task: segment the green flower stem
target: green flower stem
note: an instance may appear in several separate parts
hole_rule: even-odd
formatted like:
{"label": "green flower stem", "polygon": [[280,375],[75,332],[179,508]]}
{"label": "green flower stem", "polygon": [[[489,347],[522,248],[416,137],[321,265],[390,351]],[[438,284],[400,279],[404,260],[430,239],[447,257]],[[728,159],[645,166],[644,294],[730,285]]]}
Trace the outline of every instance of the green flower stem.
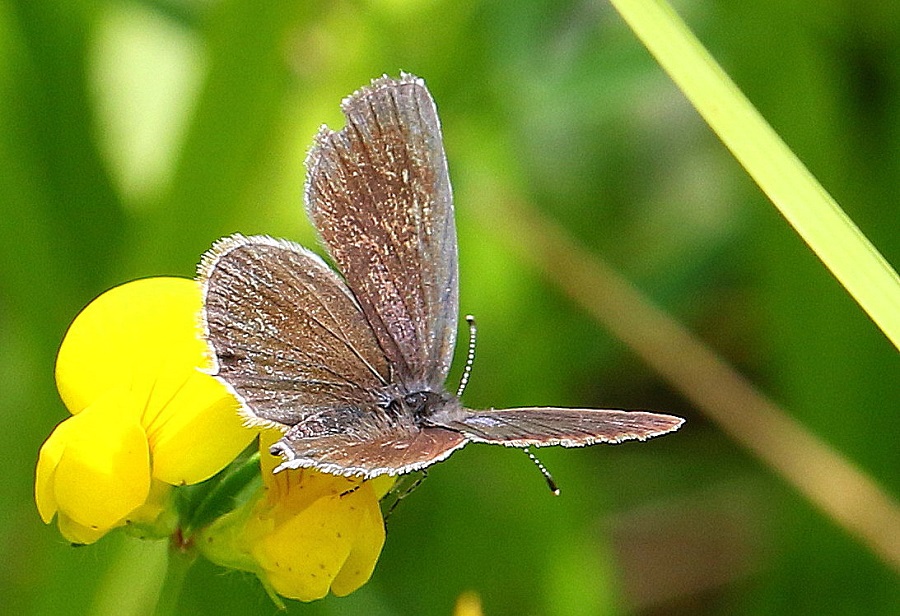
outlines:
{"label": "green flower stem", "polygon": [[832,273],[896,346],[900,349],[900,279],[896,273],[740,91],[673,10],[664,0],[610,0],[614,6],[659,63],[759,186]]}
{"label": "green flower stem", "polygon": [[94,594],[94,601],[87,613],[91,616],[144,616],[149,613],[149,609],[158,599],[168,561],[167,548],[163,541],[145,541],[127,536],[123,533],[114,533],[106,540],[112,553],[111,561]]}
{"label": "green flower stem", "polygon": [[174,537],[170,543],[168,563],[164,580],[161,587],[155,611],[155,616],[169,616],[177,613],[177,608],[187,574],[196,559],[196,551],[187,546],[182,545]]}

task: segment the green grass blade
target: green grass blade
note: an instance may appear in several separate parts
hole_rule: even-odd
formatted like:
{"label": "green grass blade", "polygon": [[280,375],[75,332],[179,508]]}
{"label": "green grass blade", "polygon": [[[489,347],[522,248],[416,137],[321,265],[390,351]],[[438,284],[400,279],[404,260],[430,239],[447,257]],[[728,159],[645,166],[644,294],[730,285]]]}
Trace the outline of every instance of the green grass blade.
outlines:
{"label": "green grass blade", "polygon": [[898,275],[746,98],[678,16],[664,0],[611,0],[614,6],[660,64],[754,180],[826,266],[896,347],[900,348],[900,279]]}

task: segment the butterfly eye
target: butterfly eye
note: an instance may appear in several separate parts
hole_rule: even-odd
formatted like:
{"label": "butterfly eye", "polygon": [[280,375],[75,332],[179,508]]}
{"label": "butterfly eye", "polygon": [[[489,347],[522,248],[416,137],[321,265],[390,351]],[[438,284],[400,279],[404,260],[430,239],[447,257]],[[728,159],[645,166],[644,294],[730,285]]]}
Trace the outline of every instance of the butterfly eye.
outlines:
{"label": "butterfly eye", "polygon": [[408,408],[412,411],[414,415],[420,415],[424,410],[428,401],[428,394],[425,392],[415,392],[404,396],[404,402]]}

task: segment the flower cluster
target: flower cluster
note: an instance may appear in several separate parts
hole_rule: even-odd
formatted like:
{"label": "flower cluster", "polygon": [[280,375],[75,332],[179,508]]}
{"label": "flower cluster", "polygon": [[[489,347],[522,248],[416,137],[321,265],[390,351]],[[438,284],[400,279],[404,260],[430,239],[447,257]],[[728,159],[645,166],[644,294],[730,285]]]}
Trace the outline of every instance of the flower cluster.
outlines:
{"label": "flower cluster", "polygon": [[[203,371],[211,363],[198,325],[202,294],[196,281],[179,278],[148,278],[124,284],[101,295],[86,307],[72,323],[61,346],[56,364],[56,381],[62,399],[72,416],[59,424],[41,448],[36,473],[35,498],[40,515],[46,524],[56,518],[63,537],[76,544],[92,543],[117,527],[127,526],[146,538],[180,536],[216,563],[256,573],[269,590],[286,597],[311,601],[332,592],[345,596],[368,581],[384,542],[384,527],[378,502],[393,483],[389,478],[365,483],[310,471],[271,472],[277,462],[267,451],[274,437],[263,434],[260,458],[262,486],[230,511],[226,511],[201,528],[189,528],[184,522],[192,507],[175,507],[173,495],[180,487],[203,482],[225,470],[257,436],[258,430],[242,426],[237,402],[221,383]],[[195,511],[205,503],[193,503]]]}
{"label": "flower cluster", "polygon": [[[215,562],[256,573],[268,588],[283,596],[304,600],[320,599],[330,591],[339,596],[347,595],[365,583],[371,575],[384,542],[385,534],[379,501],[393,485],[394,479],[385,475],[366,482],[304,469],[272,473],[279,460],[270,454],[261,457],[263,484],[259,498],[252,499],[244,506],[222,517],[200,533],[197,543],[202,553]],[[282,435],[270,429],[260,436],[260,449],[265,450]]]}

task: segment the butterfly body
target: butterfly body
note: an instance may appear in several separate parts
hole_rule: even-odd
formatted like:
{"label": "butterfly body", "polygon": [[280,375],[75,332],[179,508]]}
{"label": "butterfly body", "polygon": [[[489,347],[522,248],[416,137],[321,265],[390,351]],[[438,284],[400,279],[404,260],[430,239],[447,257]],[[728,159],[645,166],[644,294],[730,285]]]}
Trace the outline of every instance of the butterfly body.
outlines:
{"label": "butterfly body", "polygon": [[210,372],[226,385],[241,403],[241,411],[249,423],[280,428],[285,434],[271,449],[284,458],[278,469],[309,468],[347,476],[395,475],[422,469],[441,460],[470,441],[521,447],[551,445],[577,446],[650,437],[677,429],[682,419],[648,412],[587,409],[529,408],[480,411],[467,409],[444,386],[453,356],[458,320],[458,260],[452,197],[437,110],[423,81],[405,74],[398,80],[383,77],[344,100],[342,106],[348,125],[338,133],[322,127],[307,158],[306,209],[340,275],[314,253],[297,244],[264,236],[231,236],[218,241],[204,257],[198,275],[203,287],[202,325],[213,362]]}

